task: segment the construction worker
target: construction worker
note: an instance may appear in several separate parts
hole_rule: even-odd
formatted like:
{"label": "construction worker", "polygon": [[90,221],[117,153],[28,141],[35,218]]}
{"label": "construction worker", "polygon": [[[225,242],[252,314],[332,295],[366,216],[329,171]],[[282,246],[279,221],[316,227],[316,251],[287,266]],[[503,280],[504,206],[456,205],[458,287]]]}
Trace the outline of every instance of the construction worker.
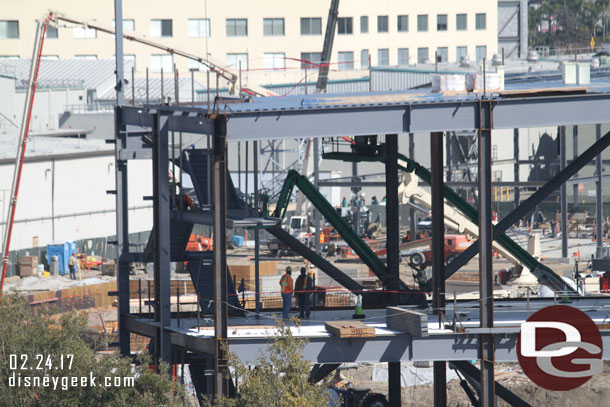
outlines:
{"label": "construction worker", "polygon": [[283,303],[283,319],[285,320],[289,319],[289,314],[291,306],[293,291],[293,281],[291,275],[292,270],[290,266],[286,266],[286,272],[281,278],[279,283],[281,288],[281,292]]}
{"label": "construction worker", "polygon": [[74,253],[73,252],[68,261],[69,272],[70,274],[70,279],[76,280],[76,269],[75,271],[76,263],[76,254]]}
{"label": "construction worker", "polygon": [[299,311],[299,318],[309,318],[311,311],[310,296],[313,289],[313,281],[311,277],[307,275],[306,267],[301,267],[300,274],[295,283],[295,293],[297,294]]}

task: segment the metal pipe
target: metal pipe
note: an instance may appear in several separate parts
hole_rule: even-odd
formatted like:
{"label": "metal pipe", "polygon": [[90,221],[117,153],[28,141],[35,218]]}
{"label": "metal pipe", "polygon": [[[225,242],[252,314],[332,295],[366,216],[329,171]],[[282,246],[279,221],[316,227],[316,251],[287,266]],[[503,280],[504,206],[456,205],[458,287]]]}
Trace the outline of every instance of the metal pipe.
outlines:
{"label": "metal pipe", "polygon": [[[255,227],[255,310],[258,318],[261,309],[260,302],[260,247],[259,222]],[[258,181],[259,175],[258,163],[259,159],[258,152],[258,141],[253,141],[253,153],[254,175],[254,206],[258,211],[259,205],[259,185]]]}
{"label": "metal pipe", "polygon": [[[479,264],[479,277],[481,328],[493,328],[493,284],[492,245],[493,237],[491,171],[492,162],[491,157],[491,139],[492,117],[491,105],[481,101],[480,110],[480,119],[478,135],[479,177],[479,239],[480,243]],[[494,344],[492,335],[484,334],[481,337],[481,393],[480,400],[483,407],[493,406],[495,402],[494,375]]]}
{"label": "metal pipe", "polygon": [[195,104],[195,90],[194,74],[194,70],[191,70],[191,102],[193,107]]}
{"label": "metal pipe", "polygon": [[[596,159],[596,170],[598,179],[596,182],[596,232],[598,253],[596,253],[596,257],[601,257],[601,249],[603,245],[603,227],[604,223],[603,206],[603,199],[602,170],[603,172],[602,163],[602,154],[600,153]],[[599,141],[601,137],[601,124],[596,124],[596,141]]]}
{"label": "metal pipe", "polygon": [[161,66],[160,73],[160,82],[161,96],[161,100],[160,104],[164,104],[164,78],[163,69]]}
{"label": "metal pipe", "polygon": [[133,65],[131,68],[131,90],[132,92],[131,105],[135,105],[135,68]]}
{"label": "metal pipe", "polygon": [[[317,190],[319,190],[319,140],[320,139],[316,138],[312,141],[314,142],[313,149],[313,157],[314,179],[314,185]],[[314,212],[315,242],[315,251],[319,254],[321,253],[320,246],[320,215],[319,211],[314,208]]]}
{"label": "metal pipe", "polygon": [[173,67],[174,69],[174,94],[175,100],[174,105],[178,105],[179,103],[179,73],[175,63]]}
{"label": "metal pipe", "polygon": [[[519,182],[520,176],[519,172],[520,168],[519,159],[519,129],[515,128],[513,131],[513,138],[514,160],[514,181],[515,183]],[[514,204],[515,210],[519,206],[520,202],[520,189],[518,185],[515,185],[514,190]]]}
{"label": "metal pipe", "polygon": [[[567,258],[568,256],[568,233],[569,235],[568,226],[567,213],[568,209],[567,194],[567,187],[565,183],[562,183],[560,190],[560,202],[561,220],[562,242],[561,248],[562,252],[562,257]],[[566,167],[567,163],[566,152],[566,126],[559,126],[560,148],[560,170],[563,171]]]}
{"label": "metal pipe", "polygon": [[[430,134],[431,173],[431,187],[432,203],[431,207],[432,217],[432,239],[431,243],[432,255],[433,312],[438,317],[439,327],[442,327],[442,319],[445,312],[445,281],[444,276],[445,254],[444,245],[445,247],[444,204],[443,155],[443,132],[435,132]],[[446,377],[446,361],[435,361],[433,365],[434,385],[434,405],[438,407],[447,405]]]}
{"label": "metal pipe", "polygon": [[146,67],[146,104],[149,104],[149,69],[150,68]]}
{"label": "metal pipe", "polygon": [[[578,156],[578,126],[573,126],[572,131],[573,129],[573,159],[575,160]],[[572,209],[575,213],[577,211],[579,204],[579,186],[576,182],[573,186],[573,202]],[[576,173],[574,178],[578,178],[578,173]]]}

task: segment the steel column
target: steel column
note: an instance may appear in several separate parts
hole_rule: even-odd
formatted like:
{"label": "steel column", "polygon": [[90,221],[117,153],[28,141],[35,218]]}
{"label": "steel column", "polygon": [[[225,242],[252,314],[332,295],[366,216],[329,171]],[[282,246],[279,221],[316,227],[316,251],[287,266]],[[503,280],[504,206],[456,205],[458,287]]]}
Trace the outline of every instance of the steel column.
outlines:
{"label": "steel column", "polygon": [[[410,231],[411,239],[414,240],[416,239],[416,214],[415,210],[412,206],[409,211],[410,225]],[[409,133],[409,158],[415,161],[414,135],[413,133]],[[415,204],[414,200],[410,197],[410,203]]]}
{"label": "steel column", "polygon": [[[353,188],[352,187],[351,192],[356,196],[352,203],[356,203],[355,209],[352,205],[352,227],[357,235],[360,235],[359,220],[360,222],[360,212],[357,204],[358,198],[358,190]],[[358,170],[358,163],[353,161],[352,166],[352,181],[357,182]]]}
{"label": "steel column", "polygon": [[220,115],[214,119],[213,146],[213,162],[214,212],[213,227],[214,261],[214,301],[215,317],[214,321],[215,345],[215,396],[227,396],[229,392],[228,382],[225,376],[227,369],[226,351],[228,346],[227,337],[228,324],[227,301],[227,277],[226,254],[226,179],[227,175],[226,166],[226,117]]}
{"label": "steel column", "polygon": [[153,138],[153,192],[154,240],[154,276],[155,308],[155,321],[159,322],[156,347],[156,356],[169,363],[171,359],[171,345],[170,332],[166,329],[171,326],[170,293],[170,199],[174,198],[170,191],[170,187],[168,175],[169,169],[168,144],[168,118],[158,113],[154,115],[152,132]]}
{"label": "steel column", "polygon": [[[578,156],[578,126],[573,126],[573,159],[575,160]],[[573,186],[573,203],[572,208],[574,212],[577,211],[579,203],[579,192],[578,190],[579,186],[576,182]],[[577,179],[578,173],[574,175]]]}
{"label": "steel column", "polygon": [[[600,249],[603,245],[603,226],[604,222],[603,207],[602,169],[602,153],[600,152],[596,159],[596,170],[597,174],[596,189],[596,228],[597,236],[596,234],[597,248]],[[601,124],[596,124],[596,142],[601,138]],[[596,252],[596,257],[601,256],[601,252],[599,249],[597,254]]]}
{"label": "steel column", "polygon": [[[479,276],[481,328],[493,328],[493,285],[492,246],[493,234],[492,209],[491,168],[492,164],[491,155],[491,131],[493,127],[492,108],[491,102],[481,102],[480,109],[478,139],[478,148],[479,164],[478,168],[479,184],[479,239],[480,243],[479,264]],[[494,343],[492,334],[482,334],[480,350],[481,376],[481,395],[480,400],[483,407],[495,406],[494,375]]]}
{"label": "steel column", "polygon": [[[515,183],[519,182],[520,176],[519,172],[520,168],[519,163],[519,129],[515,128],[513,131],[513,138],[514,160],[514,181]],[[517,185],[515,185],[514,190],[514,204],[515,210],[520,204],[520,187]]]}
{"label": "steel column", "polygon": [[[562,242],[561,248],[562,250],[562,257],[567,258],[568,256],[568,228],[567,213],[568,209],[567,194],[567,187],[565,183],[562,183],[560,190],[560,204],[561,220]],[[566,154],[566,126],[559,126],[560,150],[560,170],[563,171],[566,167],[567,163]]]}
{"label": "steel column", "polygon": [[[315,138],[313,141],[313,152],[314,184],[315,188],[319,190],[319,139]],[[319,254],[321,253],[320,246],[320,214],[318,210],[314,208],[313,210],[314,214],[315,239],[315,251]]]}
{"label": "steel column", "polygon": [[[259,226],[258,223],[255,227],[255,310],[258,316],[260,312],[260,239]],[[259,187],[258,183],[259,179],[259,171],[258,166],[259,160],[258,141],[254,141],[253,144],[254,178],[254,205],[257,211],[259,210]]]}
{"label": "steel column", "polygon": [[117,248],[118,252],[117,257],[118,320],[119,326],[119,345],[121,353],[124,357],[130,355],[130,334],[125,323],[125,319],[130,312],[130,285],[129,281],[130,269],[130,265],[128,260],[130,248],[129,243],[128,217],[129,213],[128,206],[128,170],[127,161],[119,159],[120,151],[127,146],[127,136],[125,132],[125,126],[120,123],[121,111],[121,107],[116,107],[115,112],[115,174],[116,208]]}
{"label": "steel column", "polygon": [[[397,134],[388,134],[386,137],[386,154],[387,156],[385,164],[386,176],[386,226],[387,236],[386,240],[387,254],[387,287],[391,291],[389,298],[392,305],[398,305],[399,294],[396,292],[400,289],[399,280],[399,253],[400,231],[399,225],[398,182],[398,138]],[[401,369],[400,362],[388,362],[388,370],[389,402],[391,407],[401,407]]]}
{"label": "steel column", "polygon": [[[445,234],[444,215],[444,191],[443,168],[443,132],[435,132],[430,134],[431,173],[431,185],[432,239],[431,243],[432,257],[433,311],[438,317],[439,326],[442,326],[442,320],[445,304],[445,290],[444,267],[445,263],[444,246]],[[444,407],[447,403],[446,374],[446,361],[435,361],[433,365],[434,385],[434,407]]]}

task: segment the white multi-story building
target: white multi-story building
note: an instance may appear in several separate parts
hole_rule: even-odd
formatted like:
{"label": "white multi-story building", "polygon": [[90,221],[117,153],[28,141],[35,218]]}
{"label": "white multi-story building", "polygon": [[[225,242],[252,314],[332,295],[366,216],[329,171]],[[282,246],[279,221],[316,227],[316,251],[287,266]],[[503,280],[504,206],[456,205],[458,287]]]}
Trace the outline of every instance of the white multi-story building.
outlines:
{"label": "white multi-story building", "polygon": [[[123,27],[126,32],[201,56],[208,56],[236,70],[241,66],[245,81],[255,81],[262,84],[281,81],[297,81],[303,78],[303,68],[313,68],[319,63],[331,0],[313,0],[305,2],[274,0],[259,1],[245,0],[212,1],[202,0],[180,0],[174,3],[160,0],[123,1]],[[339,15],[331,60],[331,75],[339,78],[360,75],[357,71],[373,66],[404,66],[433,61],[436,53],[440,64],[459,61],[463,55],[475,62],[498,52],[498,5],[496,1],[482,0],[435,0],[424,2],[389,0],[376,1],[350,0],[340,2]],[[0,58],[31,57],[35,30],[34,20],[48,13],[49,3],[36,0],[22,0],[5,3],[0,21]],[[82,26],[61,24],[48,30],[43,51],[45,58],[114,58],[114,37]],[[125,41],[125,58],[134,62],[136,71],[141,76],[147,67],[153,73],[163,70],[169,73],[175,63],[180,73],[198,67],[197,63],[147,46]],[[114,1],[80,2],[69,0],[57,0],[52,3],[55,11],[78,20],[85,20],[109,27],[114,25]]]}

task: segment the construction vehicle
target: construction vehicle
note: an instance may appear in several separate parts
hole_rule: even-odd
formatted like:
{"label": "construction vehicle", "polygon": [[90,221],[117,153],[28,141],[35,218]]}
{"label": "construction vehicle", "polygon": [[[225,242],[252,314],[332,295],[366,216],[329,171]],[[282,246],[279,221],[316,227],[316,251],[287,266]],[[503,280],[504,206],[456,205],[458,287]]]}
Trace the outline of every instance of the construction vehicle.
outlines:
{"label": "construction vehicle", "polygon": [[[444,247],[445,259],[447,263],[451,261],[472,244],[472,240],[469,236],[461,234],[446,234]],[[432,255],[430,244],[429,245],[430,239],[425,239],[428,243],[427,248],[423,249],[417,249],[406,251],[401,251],[401,258],[406,258],[408,261],[410,266],[416,269],[422,270],[431,265]]]}

